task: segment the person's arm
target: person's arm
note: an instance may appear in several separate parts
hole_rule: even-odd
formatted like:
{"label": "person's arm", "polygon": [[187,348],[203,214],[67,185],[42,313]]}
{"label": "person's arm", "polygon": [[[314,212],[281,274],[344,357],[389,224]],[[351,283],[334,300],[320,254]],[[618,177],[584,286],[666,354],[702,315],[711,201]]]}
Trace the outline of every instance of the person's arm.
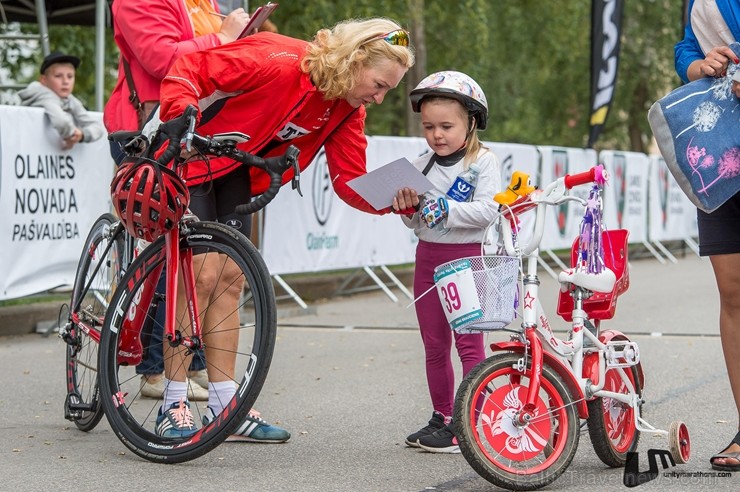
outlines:
{"label": "person's arm", "polygon": [[99,139],[106,133],[102,123],[89,112],[76,97],[70,95],[70,111],[73,116],[77,127],[82,131],[82,142],[91,142]]}
{"label": "person's arm", "polygon": [[67,139],[74,134],[76,127],[73,116],[62,108],[62,101],[53,91],[38,83],[36,96],[30,105],[43,108],[51,123],[63,139]]}
{"label": "person's arm", "polygon": [[[160,120],[165,121],[180,116],[189,105],[198,106],[198,102],[203,96],[212,94],[217,90],[226,93],[248,91],[260,83],[262,71],[260,63],[251,56],[249,48],[242,45],[242,41],[209,50],[191,53],[176,61],[172,68],[160,85]],[[198,122],[201,115],[199,109]]]}
{"label": "person's arm", "polygon": [[693,80],[688,77],[689,66],[694,62],[704,59],[704,54],[701,49],[694,33],[690,20],[690,15],[694,0],[690,0],[689,5],[689,19],[684,30],[684,38],[674,46],[674,60],[675,70],[684,83]]}
{"label": "person's arm", "polygon": [[344,202],[356,209],[373,214],[384,214],[390,212],[390,208],[377,211],[371,205],[347,185],[348,181],[367,173],[366,166],[366,156],[367,140],[364,133],[364,126],[366,112],[364,107],[360,107],[340,125],[336,129],[324,145],[331,182],[336,193]]}
{"label": "person's arm", "polygon": [[[239,12],[232,12],[224,22],[221,33],[215,33],[192,37],[192,29],[189,19],[184,16],[183,8],[180,4],[180,0],[137,0],[122,2],[116,12],[117,20],[116,25],[137,62],[150,74],[157,79],[163,79],[177,59],[186,54],[220,45],[231,40],[228,36],[223,35],[226,27],[235,32],[246,23],[246,18],[239,17]],[[241,20],[236,21],[231,19],[237,17]]]}
{"label": "person's arm", "polygon": [[702,51],[693,29],[690,19],[690,13],[694,2],[691,0],[689,7],[689,19],[684,30],[684,38],[674,46],[674,60],[676,72],[684,83],[706,77],[719,77],[724,75],[731,60],[736,64],[740,61],[734,52],[727,46],[714,47],[706,54]]}

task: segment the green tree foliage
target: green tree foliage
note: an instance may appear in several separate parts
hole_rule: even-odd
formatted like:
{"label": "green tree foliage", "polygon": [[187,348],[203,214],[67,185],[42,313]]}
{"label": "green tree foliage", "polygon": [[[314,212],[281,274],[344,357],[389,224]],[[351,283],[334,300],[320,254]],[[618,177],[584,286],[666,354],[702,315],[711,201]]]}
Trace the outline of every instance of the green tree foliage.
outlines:
{"label": "green tree foliage", "polygon": [[[281,33],[309,41],[321,27],[330,27],[343,19],[383,16],[395,19],[412,32],[423,32],[421,44],[414,43],[420,65],[418,71],[410,71],[398,89],[390,92],[382,106],[368,108],[367,134],[400,135],[419,134],[420,129],[408,102],[408,94],[423,74],[446,69],[464,71],[478,81],[488,97],[490,117],[488,128],[482,135],[484,140],[579,147],[586,144],[588,133],[590,86],[590,41],[591,1],[550,2],[531,0],[312,0],[308,2],[282,2],[272,17]],[[681,37],[682,3],[674,0],[626,0],[620,61],[615,100],[596,148],[646,151],[651,137],[646,115],[651,104],[680,82],[673,70],[673,46]],[[72,52],[83,59],[75,92],[90,108],[94,101],[94,28],[52,25],[50,35],[51,48]],[[0,62],[22,82],[33,80],[38,74],[28,66],[37,67],[41,59],[40,50],[36,53],[5,49],[0,52]],[[109,28],[106,44],[106,98],[115,83],[117,67],[117,52]],[[24,32],[33,32],[36,27],[23,25]]]}
{"label": "green tree foliage", "polygon": [[[82,62],[76,73],[74,93],[87,108],[95,108],[95,27],[83,26],[51,25],[49,29],[49,45],[51,51],[59,51],[79,57]],[[34,41],[12,41],[4,43],[4,49],[0,51],[0,65],[7,68],[10,80],[25,85],[39,78],[38,68],[43,58],[40,42]],[[107,30],[105,45],[105,59],[106,69],[104,94],[107,98],[115,83],[117,71],[118,53],[114,43],[111,30]],[[26,34],[38,34],[38,26],[34,24],[0,25],[2,32],[9,30]]]}

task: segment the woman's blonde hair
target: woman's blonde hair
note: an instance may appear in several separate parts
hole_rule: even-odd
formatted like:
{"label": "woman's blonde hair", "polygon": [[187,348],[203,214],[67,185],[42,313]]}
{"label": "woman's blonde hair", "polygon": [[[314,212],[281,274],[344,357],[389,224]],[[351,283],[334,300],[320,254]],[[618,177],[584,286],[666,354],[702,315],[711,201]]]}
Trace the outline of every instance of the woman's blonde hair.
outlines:
{"label": "woman's blonde hair", "polygon": [[477,118],[473,117],[472,113],[459,101],[455,98],[438,95],[424,97],[420,103],[420,107],[428,103],[448,103],[453,104],[458,111],[463,120],[467,122],[467,136],[465,146],[465,152],[463,160],[464,168],[467,169],[472,163],[477,161],[481,149],[488,150],[479,139],[477,133]]}
{"label": "woman's blonde hair", "polygon": [[414,54],[411,46],[393,45],[382,38],[383,35],[397,30],[403,30],[396,22],[385,18],[358,19],[351,19],[339,23],[331,29],[322,29],[318,31],[313,42],[309,44],[307,53],[302,62],[302,70],[311,76],[312,81],[327,100],[344,98],[357,85],[359,72],[363,68],[375,66],[386,60],[394,61],[407,69],[414,65]]}

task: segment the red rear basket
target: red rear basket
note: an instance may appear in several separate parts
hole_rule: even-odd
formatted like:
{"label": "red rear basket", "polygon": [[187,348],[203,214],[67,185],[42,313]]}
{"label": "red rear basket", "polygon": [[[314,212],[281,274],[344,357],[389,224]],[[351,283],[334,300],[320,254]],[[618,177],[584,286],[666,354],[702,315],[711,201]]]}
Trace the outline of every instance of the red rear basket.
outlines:
{"label": "red rear basket", "polygon": [[[608,293],[594,293],[591,297],[584,301],[584,309],[588,314],[589,318],[595,320],[611,319],[615,315],[617,297],[628,289],[629,285],[628,258],[628,230],[624,229],[603,231],[602,236],[602,241],[605,265],[614,272],[617,279],[612,291]],[[568,322],[572,321],[573,299],[570,291],[563,292],[559,294],[557,313]],[[571,267],[575,267],[578,259],[579,239],[576,237],[571,250]]]}

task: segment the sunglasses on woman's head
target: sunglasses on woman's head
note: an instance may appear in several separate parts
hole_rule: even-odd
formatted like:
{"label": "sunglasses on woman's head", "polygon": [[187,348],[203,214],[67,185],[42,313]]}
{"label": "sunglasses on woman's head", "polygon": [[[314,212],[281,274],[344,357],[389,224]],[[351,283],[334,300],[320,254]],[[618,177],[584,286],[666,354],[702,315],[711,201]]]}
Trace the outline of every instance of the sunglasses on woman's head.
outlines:
{"label": "sunglasses on woman's head", "polygon": [[410,44],[410,37],[408,32],[402,29],[398,29],[393,31],[373,36],[369,38],[361,44],[363,45],[371,41],[381,39],[385,41],[391,45],[398,46],[408,47]]}

